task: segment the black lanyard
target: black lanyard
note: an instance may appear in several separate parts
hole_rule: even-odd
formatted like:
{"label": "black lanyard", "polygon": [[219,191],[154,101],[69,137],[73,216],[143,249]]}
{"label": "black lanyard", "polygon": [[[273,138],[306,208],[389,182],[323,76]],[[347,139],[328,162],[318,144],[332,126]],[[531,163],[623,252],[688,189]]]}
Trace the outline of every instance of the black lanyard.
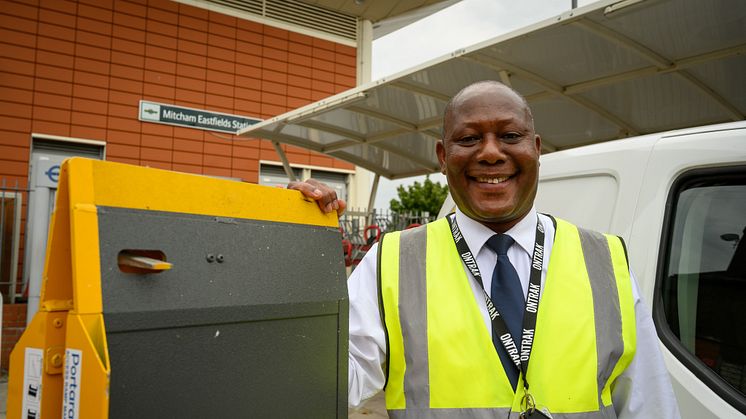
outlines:
{"label": "black lanyard", "polygon": [[484,287],[479,269],[476,262],[476,256],[471,252],[462,235],[455,216],[446,218],[450,225],[453,239],[462,260],[482,289],[487,309],[492,322],[493,336],[498,336],[507,352],[516,366],[523,374],[524,389],[528,391],[527,372],[534,336],[541,289],[541,276],[544,254],[544,245],[545,233],[544,228],[537,216],[535,243],[531,260],[531,271],[523,321],[521,345],[519,350],[512,337],[505,323]]}

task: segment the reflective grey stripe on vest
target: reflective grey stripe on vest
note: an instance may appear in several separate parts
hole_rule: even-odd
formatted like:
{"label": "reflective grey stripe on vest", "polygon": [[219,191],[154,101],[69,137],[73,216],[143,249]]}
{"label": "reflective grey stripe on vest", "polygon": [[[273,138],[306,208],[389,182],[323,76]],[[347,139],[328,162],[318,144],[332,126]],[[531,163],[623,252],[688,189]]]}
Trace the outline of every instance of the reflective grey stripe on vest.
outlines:
{"label": "reflective grey stripe on vest", "polygon": [[[407,322],[401,322],[401,327],[406,367],[404,375],[403,389],[407,408],[429,408],[430,402],[427,330],[426,259],[425,255],[427,242],[427,226],[422,226],[418,228],[402,231],[400,237],[399,286],[399,305],[400,319],[407,319]],[[422,396],[415,399],[415,395]]]}
{"label": "reflective grey stripe on vest", "polygon": [[[507,408],[468,408],[438,409],[416,408],[412,409],[408,408],[404,410],[389,410],[388,413],[390,419],[489,419],[502,418],[509,419],[518,419],[520,412],[512,412]],[[613,408],[609,406],[597,412],[567,413],[550,413],[553,419],[616,419],[617,417]]]}
{"label": "reflective grey stripe on vest", "polygon": [[608,241],[604,235],[594,231],[578,228],[583,253],[592,291],[595,322],[596,337],[599,405],[604,405],[601,401],[601,392],[612,373],[623,352],[624,346],[621,325],[621,316],[618,292]]}
{"label": "reflective grey stripe on vest", "polygon": [[[410,409],[408,406],[406,410],[388,410],[389,418],[394,419],[489,419],[502,418],[507,419],[510,414],[509,408],[441,408],[437,409],[421,408]],[[516,412],[516,418],[519,416]]]}

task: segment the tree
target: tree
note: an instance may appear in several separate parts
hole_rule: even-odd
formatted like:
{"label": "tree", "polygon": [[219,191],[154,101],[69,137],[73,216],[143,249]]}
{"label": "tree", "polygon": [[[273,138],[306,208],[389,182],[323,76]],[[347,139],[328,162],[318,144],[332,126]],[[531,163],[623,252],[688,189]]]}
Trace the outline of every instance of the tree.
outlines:
{"label": "tree", "polygon": [[427,175],[423,183],[416,181],[407,187],[401,186],[397,187],[397,192],[399,199],[393,199],[389,202],[391,211],[396,213],[417,212],[427,212],[431,215],[437,215],[448,193],[448,189],[447,185],[442,185],[438,182],[432,182]]}

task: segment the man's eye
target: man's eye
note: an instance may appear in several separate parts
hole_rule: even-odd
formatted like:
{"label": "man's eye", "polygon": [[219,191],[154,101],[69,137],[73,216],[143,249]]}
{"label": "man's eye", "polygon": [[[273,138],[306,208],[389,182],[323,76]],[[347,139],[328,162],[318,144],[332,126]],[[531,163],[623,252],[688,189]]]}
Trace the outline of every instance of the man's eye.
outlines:
{"label": "man's eye", "polygon": [[502,136],[503,140],[507,141],[508,142],[518,142],[522,137],[521,133],[511,132],[507,133]]}
{"label": "man's eye", "polygon": [[473,144],[479,141],[479,137],[475,136],[466,136],[459,138],[457,142],[460,144],[466,145]]}

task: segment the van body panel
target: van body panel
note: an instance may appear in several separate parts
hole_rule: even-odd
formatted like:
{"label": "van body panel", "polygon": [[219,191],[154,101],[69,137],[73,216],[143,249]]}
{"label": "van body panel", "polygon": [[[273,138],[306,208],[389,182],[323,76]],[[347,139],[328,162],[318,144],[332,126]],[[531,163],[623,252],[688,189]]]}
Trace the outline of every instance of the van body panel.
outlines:
{"label": "van body panel", "polygon": [[641,289],[647,301],[652,301],[658,258],[658,249],[660,245],[665,206],[672,186],[675,180],[684,173],[697,169],[746,165],[746,123],[741,123],[740,129],[712,130],[675,136],[668,136],[656,143],[651,154],[649,165],[645,172],[645,181],[637,193],[640,204],[634,214],[633,230],[629,240],[629,250],[632,267],[638,275]]}
{"label": "van body panel", "polygon": [[[535,205],[538,211],[558,216],[583,227],[616,234],[628,239],[636,204],[637,192],[644,180],[643,176],[650,153],[656,141],[661,138],[657,134],[630,139],[614,141],[552,153],[541,157],[540,175],[537,196]],[[599,191],[601,185],[599,178],[614,177],[616,192],[611,190]],[[612,187],[608,181],[606,186]]]}

